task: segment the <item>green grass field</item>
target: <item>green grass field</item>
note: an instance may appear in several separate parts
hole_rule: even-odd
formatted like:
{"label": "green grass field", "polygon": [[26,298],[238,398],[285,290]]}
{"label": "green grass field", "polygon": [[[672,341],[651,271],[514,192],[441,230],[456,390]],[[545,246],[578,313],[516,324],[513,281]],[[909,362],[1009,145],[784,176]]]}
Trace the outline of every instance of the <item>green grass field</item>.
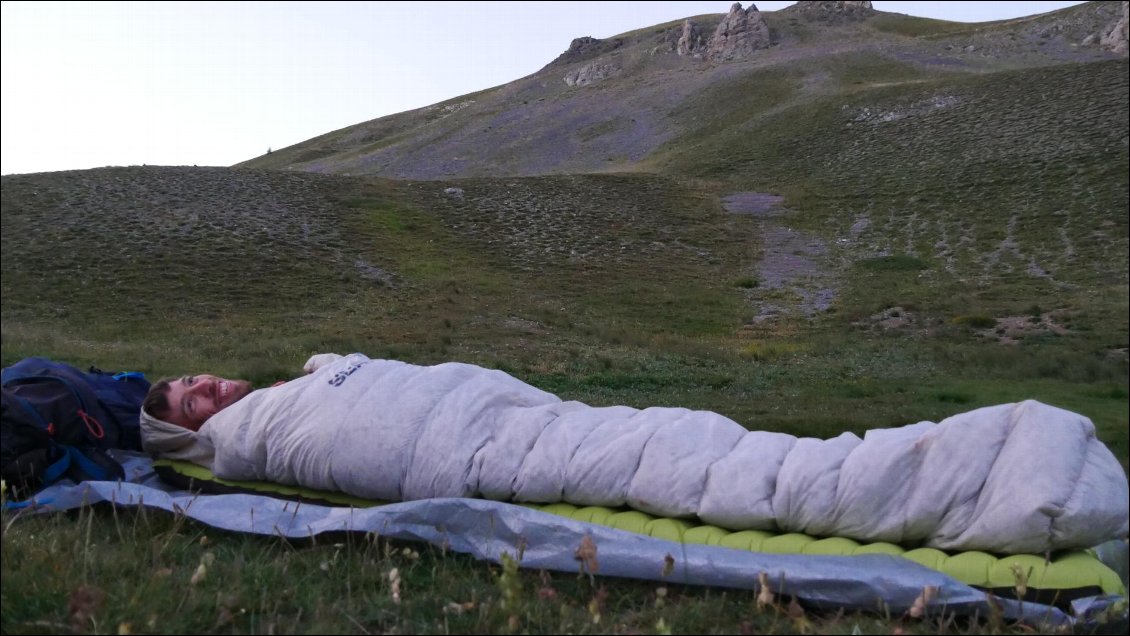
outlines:
{"label": "green grass field", "polygon": [[[562,397],[595,405],[678,406],[716,411],[750,428],[821,437],[932,420],[991,404],[1034,399],[1085,414],[1126,469],[1130,455],[1130,229],[1129,64],[1081,49],[1057,59],[1023,40],[1039,25],[978,27],[885,14],[867,25],[821,26],[778,11],[770,23],[782,43],[764,63],[706,65],[661,53],[673,24],[626,34],[619,79],[577,91],[559,82],[564,66],[494,89],[331,133],[234,168],[123,167],[2,177],[0,228],[0,364],[35,355],[158,377],[204,371],[265,384],[295,376],[311,353],[355,351],[422,364],[454,360],[497,368]],[[230,534],[162,513],[100,509],[36,518],[3,515],[0,632],[9,633],[107,632],[132,633],[992,633],[1030,631],[989,616],[966,622],[885,615],[840,616],[757,602],[754,593],[541,573],[483,564],[436,548],[354,536],[300,543]],[[742,191],[782,197],[778,207],[756,213],[728,213],[723,200]],[[463,172],[419,158],[448,147]],[[831,34],[856,44],[821,53]],[[313,165],[353,175],[301,172]],[[392,570],[399,574],[399,603],[393,598]],[[960,48],[975,39],[982,54]]]}
{"label": "green grass field", "polygon": [[[917,280],[937,262],[909,256],[864,259],[845,269],[840,304],[823,315],[755,326],[738,273],[753,267],[759,249],[756,218],[726,214],[703,186],[663,177],[616,175],[409,183],[220,169],[135,168],[4,178],[3,363],[39,354],[83,365],[140,370],[153,377],[204,370],[263,383],[292,376],[313,351],[357,351],[421,363],[460,360],[502,369],[560,396],[593,404],[666,405],[716,410],[749,427],[820,437],[947,416],[983,405],[1034,398],[1087,414],[1124,463],[1127,453],[1127,384],[1124,361],[1100,355],[1120,329],[1096,319],[1125,307],[1125,292],[1077,308],[1068,335],[1031,337],[1003,346],[976,331],[1010,308],[972,292],[961,305],[899,332],[855,323],[859,315],[896,303],[923,314],[954,301]],[[98,510],[16,521],[4,514],[2,618],[5,632],[78,631],[187,632],[528,632],[532,633],[884,631],[963,633],[1012,629],[1002,623],[960,623],[806,613],[756,604],[754,594],[507,570],[423,546],[353,538],[307,544],[229,534],[155,512]],[[155,182],[177,183],[176,205],[94,205],[108,183],[126,199]],[[219,204],[229,180],[263,195],[252,202]],[[393,601],[388,574],[395,567],[402,577],[400,604]],[[201,559],[213,559],[207,578],[192,584]],[[461,199],[443,193],[447,187],[462,187]]]}

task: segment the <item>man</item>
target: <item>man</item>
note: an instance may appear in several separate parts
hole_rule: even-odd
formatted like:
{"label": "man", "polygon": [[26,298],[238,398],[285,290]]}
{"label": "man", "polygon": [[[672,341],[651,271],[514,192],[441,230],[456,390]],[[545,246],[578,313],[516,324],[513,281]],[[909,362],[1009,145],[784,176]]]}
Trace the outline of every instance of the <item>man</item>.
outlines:
{"label": "man", "polygon": [[871,430],[862,438],[850,433],[826,440],[750,430],[717,413],[668,407],[593,406],[561,399],[498,370],[451,362],[427,367],[355,354],[314,356],[304,368],[309,374],[278,387],[249,392],[245,384],[212,376],[189,376],[164,384],[142,412],[143,446],[147,451],[204,465],[221,479],[270,482],[345,493],[366,499],[392,501],[452,497],[478,497],[510,501],[629,507],[660,516],[691,517],[728,529],[775,530],[959,550],[1038,554],[1051,550],[1091,546],[1127,534],[1129,493],[1122,465],[1095,435],[1094,425],[1086,417],[1031,400],[977,409],[942,421]]}
{"label": "man", "polygon": [[[209,418],[250,394],[253,388],[248,381],[222,378],[208,374],[201,374],[160,380],[152,385],[143,402],[140,419],[144,451],[184,460],[207,464],[214,451],[206,438],[195,434]],[[307,375],[342,357],[336,353],[313,355],[303,367]]]}
{"label": "man", "polygon": [[154,384],[146,396],[142,406],[143,411],[167,422],[175,424],[191,431],[197,431],[206,420],[216,413],[249,394],[251,390],[250,382],[242,380],[231,380],[206,374],[186,376],[172,380],[164,379]]}

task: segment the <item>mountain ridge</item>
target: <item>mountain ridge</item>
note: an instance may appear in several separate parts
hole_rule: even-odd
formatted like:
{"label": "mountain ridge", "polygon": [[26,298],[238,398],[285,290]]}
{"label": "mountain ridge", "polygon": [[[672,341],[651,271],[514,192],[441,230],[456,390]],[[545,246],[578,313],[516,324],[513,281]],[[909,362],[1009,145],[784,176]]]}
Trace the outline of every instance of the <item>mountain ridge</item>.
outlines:
{"label": "mountain ridge", "polygon": [[[749,51],[739,61],[721,62],[677,53],[686,21],[674,21],[600,40],[580,37],[560,56],[534,74],[508,84],[341,129],[236,165],[244,167],[286,169],[418,179],[639,170],[642,161],[668,140],[694,130],[694,125],[672,122],[670,116],[703,92],[769,67],[792,73],[809,89],[828,95],[857,90],[860,85],[818,86],[824,67],[840,56],[875,56],[887,63],[885,69],[876,64],[868,83],[904,80],[908,72],[920,79],[953,77],[1022,68],[1118,59],[1123,55],[1081,42],[1125,18],[1116,3],[1090,3],[1046,14],[977,25],[958,24],[866,10],[866,17],[829,25],[800,5],[764,14],[773,43],[769,48]],[[715,31],[724,14],[692,18],[706,31]],[[755,96],[735,96],[735,107],[740,107]]]}

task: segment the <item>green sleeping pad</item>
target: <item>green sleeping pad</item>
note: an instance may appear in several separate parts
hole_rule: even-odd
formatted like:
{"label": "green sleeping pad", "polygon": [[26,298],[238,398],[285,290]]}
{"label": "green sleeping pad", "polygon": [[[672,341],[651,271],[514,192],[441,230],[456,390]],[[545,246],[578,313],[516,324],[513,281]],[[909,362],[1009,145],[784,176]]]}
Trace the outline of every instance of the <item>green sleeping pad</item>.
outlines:
{"label": "green sleeping pad", "polygon": [[[909,559],[929,568],[942,572],[964,583],[1014,599],[1019,579],[1026,579],[1025,600],[1061,605],[1075,598],[1100,594],[1126,595],[1126,587],[1116,573],[1089,551],[1081,550],[1056,553],[1048,559],[1041,555],[997,555],[976,551],[950,554],[933,548],[908,548],[884,542],[863,543],[847,538],[819,538],[797,533],[779,533],[756,530],[733,531],[688,519],[659,518],[636,510],[554,503],[520,505],[572,519],[681,543],[693,543],[775,554],[841,555],[888,554]],[[265,482],[235,482],[217,478],[206,468],[186,462],[162,459],[154,461],[154,468],[162,479],[178,487],[210,493],[250,493],[328,505],[370,507],[389,503],[362,499],[340,493],[314,490]]]}

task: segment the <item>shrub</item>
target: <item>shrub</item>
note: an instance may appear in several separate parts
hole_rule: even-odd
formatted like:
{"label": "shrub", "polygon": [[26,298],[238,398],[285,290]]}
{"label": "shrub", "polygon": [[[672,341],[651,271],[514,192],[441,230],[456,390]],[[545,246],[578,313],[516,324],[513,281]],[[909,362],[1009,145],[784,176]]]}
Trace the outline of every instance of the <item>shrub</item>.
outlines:
{"label": "shrub", "polygon": [[926,262],[916,257],[907,255],[891,255],[861,260],[857,262],[858,266],[864,269],[875,271],[911,271],[927,269],[928,266]]}
{"label": "shrub", "polygon": [[968,404],[973,400],[972,396],[963,393],[952,391],[939,391],[934,394],[934,398],[937,402],[956,404]]}
{"label": "shrub", "polygon": [[741,352],[743,356],[761,362],[767,362],[777,360],[784,357],[793,355],[801,350],[800,346],[792,343],[770,342],[751,342],[744,347]]}
{"label": "shrub", "polygon": [[996,319],[983,314],[973,314],[971,315],[961,315],[952,319],[953,324],[970,327],[974,329],[985,329],[994,327],[997,323]]}

